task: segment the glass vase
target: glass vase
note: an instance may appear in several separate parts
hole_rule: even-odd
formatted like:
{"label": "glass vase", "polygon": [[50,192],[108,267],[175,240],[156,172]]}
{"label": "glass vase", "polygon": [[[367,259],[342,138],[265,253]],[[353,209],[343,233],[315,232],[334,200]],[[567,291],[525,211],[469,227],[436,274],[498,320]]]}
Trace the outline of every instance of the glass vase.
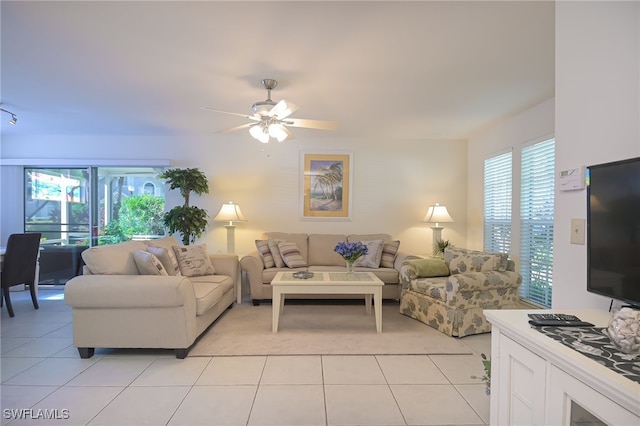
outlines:
{"label": "glass vase", "polygon": [[607,331],[613,345],[622,352],[632,357],[637,357],[640,353],[640,310],[636,310],[624,307],[618,310],[614,310],[612,317],[610,319]]}
{"label": "glass vase", "polygon": [[348,274],[352,274],[355,272],[355,268],[354,267],[355,261],[346,260],[346,270]]}

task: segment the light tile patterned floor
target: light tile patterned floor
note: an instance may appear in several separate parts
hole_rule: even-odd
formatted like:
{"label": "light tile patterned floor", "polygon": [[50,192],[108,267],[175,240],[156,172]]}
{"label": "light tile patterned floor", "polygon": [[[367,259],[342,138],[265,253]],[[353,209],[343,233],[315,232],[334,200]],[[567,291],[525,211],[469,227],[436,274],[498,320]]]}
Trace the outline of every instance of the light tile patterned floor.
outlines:
{"label": "light tile patterned floor", "polygon": [[[294,356],[198,357],[176,360],[172,351],[138,350],[97,350],[93,359],[81,360],[72,344],[71,312],[60,296],[60,290],[40,288],[40,310],[34,310],[27,292],[11,292],[16,317],[10,319],[4,307],[1,314],[1,390],[2,424],[27,425],[281,425],[483,425],[489,422],[489,400],[480,381],[470,377],[483,375],[479,353],[490,353],[490,334],[470,336],[460,340],[470,347],[475,355],[429,356],[412,355],[356,356],[330,356],[324,355]],[[32,419],[39,416],[53,416],[59,419]],[[17,419],[19,414],[30,418]]]}

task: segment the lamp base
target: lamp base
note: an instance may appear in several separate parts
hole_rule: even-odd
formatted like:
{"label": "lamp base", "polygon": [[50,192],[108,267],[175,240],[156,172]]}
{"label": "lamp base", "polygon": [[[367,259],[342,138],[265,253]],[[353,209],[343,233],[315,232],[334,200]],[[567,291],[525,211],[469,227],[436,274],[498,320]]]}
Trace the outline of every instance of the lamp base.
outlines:
{"label": "lamp base", "polygon": [[231,254],[235,253],[235,230],[236,226],[234,225],[224,225],[227,230],[227,254]]}
{"label": "lamp base", "polygon": [[443,227],[438,226],[434,226],[430,228],[433,230],[433,252],[434,256],[437,252],[438,246],[437,242],[442,240],[441,235]]}

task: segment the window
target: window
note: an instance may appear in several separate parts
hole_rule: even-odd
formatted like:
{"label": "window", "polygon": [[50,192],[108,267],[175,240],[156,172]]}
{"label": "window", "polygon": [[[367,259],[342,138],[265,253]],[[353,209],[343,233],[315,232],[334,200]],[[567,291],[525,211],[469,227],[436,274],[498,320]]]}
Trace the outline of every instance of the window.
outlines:
{"label": "window", "polygon": [[160,167],[68,167],[24,168],[24,232],[42,232],[40,259],[40,284],[64,284],[69,279],[81,272],[81,252],[90,246],[116,243],[132,239],[149,239],[163,236],[166,232],[161,218],[164,211],[164,183],[156,177],[165,169]]}
{"label": "window", "polygon": [[490,252],[511,253],[511,243],[512,185],[512,151],[485,160],[484,169],[484,250]]}
{"label": "window", "polygon": [[[522,299],[547,307],[551,307],[553,254],[555,151],[555,139],[548,139],[525,145],[521,150],[499,154],[485,160],[484,165],[484,230],[483,243],[485,251],[509,253],[512,259],[519,261],[518,271],[523,277],[520,293]],[[520,186],[520,192],[513,193],[511,185]],[[512,169],[515,155],[516,169]]]}
{"label": "window", "polygon": [[520,272],[523,278],[521,289],[521,294],[523,298],[547,307],[551,307],[553,254],[554,214],[555,143],[555,139],[544,141],[522,148],[521,169],[520,237],[520,257],[521,261]]}

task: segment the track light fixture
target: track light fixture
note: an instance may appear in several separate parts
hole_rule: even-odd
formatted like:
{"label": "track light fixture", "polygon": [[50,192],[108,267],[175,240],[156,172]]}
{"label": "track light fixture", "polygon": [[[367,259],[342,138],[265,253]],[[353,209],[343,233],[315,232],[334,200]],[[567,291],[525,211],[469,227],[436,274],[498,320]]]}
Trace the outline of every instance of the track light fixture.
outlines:
{"label": "track light fixture", "polygon": [[0,107],[0,111],[7,113],[11,115],[11,120],[8,122],[12,125],[15,125],[17,122],[17,116],[13,113],[5,109],[1,108]]}

